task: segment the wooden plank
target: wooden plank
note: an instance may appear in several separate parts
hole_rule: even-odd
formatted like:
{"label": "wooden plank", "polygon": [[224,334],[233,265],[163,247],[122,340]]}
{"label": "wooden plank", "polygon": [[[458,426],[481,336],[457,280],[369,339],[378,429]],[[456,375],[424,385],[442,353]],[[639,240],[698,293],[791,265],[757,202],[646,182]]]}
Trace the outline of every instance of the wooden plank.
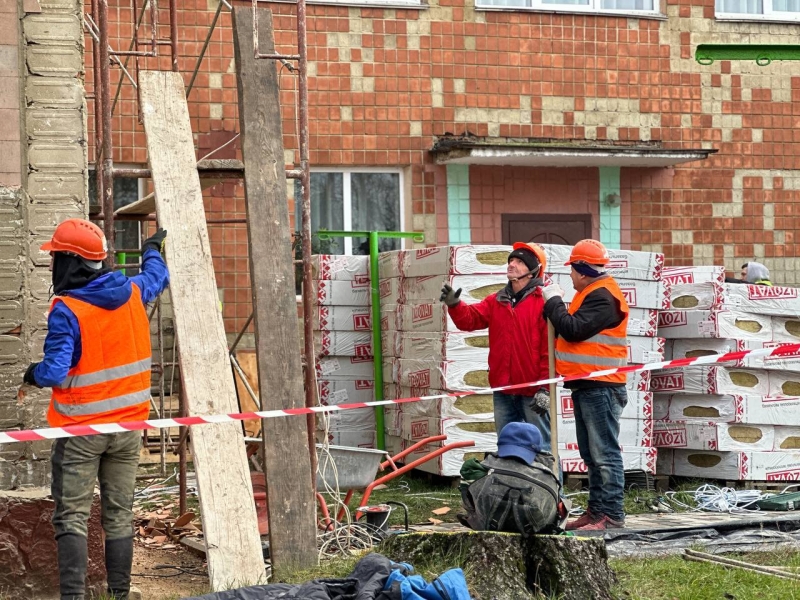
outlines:
{"label": "wooden plank", "polygon": [[[198,161],[197,168],[200,175],[201,186],[203,190],[213,186],[227,179],[239,179],[243,177],[244,166],[242,162],[234,159],[211,159]],[[149,215],[156,211],[155,193],[151,193],[146,196],[132,203],[115,210],[113,215]]]}
{"label": "wooden plank", "polygon": [[[258,373],[257,356],[255,350],[241,350],[236,352],[236,357],[251,389],[258,395]],[[254,412],[260,410],[260,406],[251,396],[238,373],[234,369],[234,374],[235,378],[240,410],[243,412]],[[252,419],[242,421],[246,437],[256,437],[260,435],[261,429],[261,419]]]}
{"label": "wooden plank", "polygon": [[[275,60],[254,59],[253,38],[253,15],[251,7],[238,6],[233,9],[234,43],[237,70],[240,128],[245,169],[245,185],[256,344],[259,370],[259,391],[263,410],[293,408],[305,406],[294,284],[294,270],[291,242],[278,81]],[[268,443],[264,447],[267,484],[271,557],[277,572],[315,566],[317,562],[316,521],[310,458],[305,417],[292,417],[281,419],[266,419],[262,425],[266,441],[280,440],[280,444]],[[271,12],[259,8],[259,39],[262,52],[271,52],[274,47]]]}
{"label": "wooden plank", "polygon": [[[144,119],[150,168],[155,189],[159,225],[169,231],[165,253],[171,276],[171,294],[176,334],[181,344],[180,362],[181,381],[191,415],[230,413],[237,409],[235,387],[229,361],[225,331],[219,304],[191,128],[182,75],[178,73],[145,71],[140,74],[141,111]],[[201,505],[202,522],[207,551],[210,581],[213,591],[253,584],[266,578],[245,448],[239,423],[221,423],[192,428],[191,443]]]}

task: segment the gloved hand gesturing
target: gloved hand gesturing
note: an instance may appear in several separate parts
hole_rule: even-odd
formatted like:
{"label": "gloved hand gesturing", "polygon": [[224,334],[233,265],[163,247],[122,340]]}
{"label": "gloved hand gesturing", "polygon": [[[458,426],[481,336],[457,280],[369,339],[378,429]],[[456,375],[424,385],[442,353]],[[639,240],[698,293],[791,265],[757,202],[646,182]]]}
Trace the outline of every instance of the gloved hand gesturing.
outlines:
{"label": "gloved hand gesturing", "polygon": [[543,416],[549,414],[550,406],[550,398],[549,391],[542,388],[536,391],[535,395],[533,397],[532,408],[539,414]]}
{"label": "gloved hand gesturing", "polygon": [[459,297],[461,293],[461,288],[454,291],[450,285],[444,284],[440,298],[440,301],[444,303],[449,307],[452,307],[458,304],[460,301]]}
{"label": "gloved hand gesturing", "polygon": [[563,297],[565,293],[559,284],[556,283],[549,285],[542,288],[542,291],[545,302],[557,296],[559,297]]}
{"label": "gloved hand gesturing", "polygon": [[155,234],[145,240],[142,245],[142,253],[149,248],[152,248],[160,252],[163,250],[164,243],[167,233],[166,229],[159,228]]}

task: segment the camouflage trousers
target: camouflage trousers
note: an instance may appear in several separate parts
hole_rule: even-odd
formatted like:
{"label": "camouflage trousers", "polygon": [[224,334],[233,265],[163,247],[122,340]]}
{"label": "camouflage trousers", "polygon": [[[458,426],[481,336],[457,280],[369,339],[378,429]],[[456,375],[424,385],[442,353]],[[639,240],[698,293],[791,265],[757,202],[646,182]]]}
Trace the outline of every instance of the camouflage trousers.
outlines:
{"label": "camouflage trousers", "polygon": [[88,521],[94,494],[95,482],[100,482],[102,525],[107,539],[112,540],[133,536],[132,524],[133,516],[132,508],[141,442],[141,431],[128,432],[58,439],[53,445],[51,454],[52,470],[51,492],[55,502],[53,521],[56,538],[67,533],[75,533],[87,537]]}

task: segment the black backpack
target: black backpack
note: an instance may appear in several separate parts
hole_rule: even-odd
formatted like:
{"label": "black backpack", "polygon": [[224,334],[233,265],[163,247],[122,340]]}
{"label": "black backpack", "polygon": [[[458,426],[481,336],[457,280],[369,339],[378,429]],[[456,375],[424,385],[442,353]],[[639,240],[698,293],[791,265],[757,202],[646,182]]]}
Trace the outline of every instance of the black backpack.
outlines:
{"label": "black backpack", "polygon": [[551,453],[539,452],[532,467],[515,458],[502,458],[490,453],[482,463],[489,470],[486,475],[470,484],[463,492],[464,503],[467,510],[466,521],[473,530],[512,532],[527,535],[554,530],[557,522],[560,483],[558,477],[554,472],[555,461]]}

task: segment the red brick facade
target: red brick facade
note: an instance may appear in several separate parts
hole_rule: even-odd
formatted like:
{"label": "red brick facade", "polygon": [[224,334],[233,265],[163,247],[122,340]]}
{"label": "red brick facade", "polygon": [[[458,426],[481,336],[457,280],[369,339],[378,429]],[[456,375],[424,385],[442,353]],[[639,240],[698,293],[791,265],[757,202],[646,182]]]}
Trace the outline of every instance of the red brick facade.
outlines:
{"label": "red brick facade", "polygon": [[[774,281],[795,283],[796,234],[800,223],[800,147],[800,67],[790,61],[759,67],[755,63],[723,61],[702,67],[691,58],[698,43],[795,43],[800,25],[716,21],[713,0],[665,2],[665,19],[475,10],[472,0],[434,0],[425,10],[309,5],[311,162],[315,166],[382,166],[406,169],[405,227],[424,230],[430,243],[448,242],[447,172],[428,151],[438,135],[471,133],[477,136],[623,142],[660,140],[667,149],[718,149],[709,159],[668,169],[621,168],[622,244],[635,249],[664,251],[668,264],[723,263],[732,270],[740,260],[761,259],[771,268]],[[500,214],[574,212],[598,215],[599,189],[597,168],[474,167],[470,167],[470,222],[473,243],[500,242]],[[190,97],[190,109],[200,158],[238,131],[231,19],[223,12]],[[229,327],[235,330],[250,313],[244,225],[211,225],[212,244]],[[216,0],[188,0],[179,4],[181,68],[188,80],[217,5]],[[126,82],[114,117],[116,161],[137,164],[146,160],[142,128],[137,122],[135,93]],[[227,182],[206,192],[208,218],[244,217],[242,186]],[[294,5],[263,3],[273,10],[276,42],[280,51],[295,52]],[[295,150],[295,77],[284,68],[280,72],[284,118],[284,146]],[[111,12],[113,48],[127,47],[131,32],[129,4]],[[142,68],[169,68],[167,57],[139,61]],[[91,92],[91,52],[87,51],[87,83]],[[235,143],[215,157],[234,156]]]}

